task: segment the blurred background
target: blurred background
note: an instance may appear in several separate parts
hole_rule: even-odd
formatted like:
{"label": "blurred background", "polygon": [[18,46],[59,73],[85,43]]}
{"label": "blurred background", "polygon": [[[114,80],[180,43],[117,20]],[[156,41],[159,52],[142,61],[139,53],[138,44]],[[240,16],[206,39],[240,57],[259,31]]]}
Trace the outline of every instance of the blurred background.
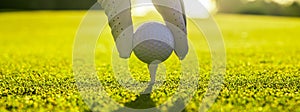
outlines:
{"label": "blurred background", "polygon": [[[288,16],[300,16],[300,0],[198,0],[210,11],[216,11],[222,13],[230,13],[251,14],[267,15]],[[88,9],[98,0],[1,0],[0,9],[1,11],[24,10],[83,10]],[[149,0],[132,0],[132,2],[137,3],[143,3],[151,1]],[[185,0],[186,5],[191,6],[192,4],[191,0]]]}
{"label": "blurred background", "polygon": [[[300,112],[300,62],[300,37],[300,0],[199,0],[202,4],[213,16],[223,35],[226,51],[227,60],[226,64],[227,70],[223,87],[211,111],[224,112],[258,111],[277,112],[285,111]],[[43,112],[62,111],[73,112],[82,111],[89,112],[90,110],[82,99],[76,85],[72,68],[72,55],[74,40],[78,29],[89,8],[95,4],[98,0],[0,0],[0,112],[12,111]],[[110,29],[107,25],[99,38],[104,40],[98,40],[95,59],[96,69],[101,76],[100,80],[106,84],[107,91],[116,101],[124,104],[136,101],[137,95],[128,91],[117,83],[114,78],[111,66],[111,50],[114,45]],[[188,20],[188,29],[189,39],[196,40],[194,46],[195,50],[199,55],[199,65],[201,69],[201,77],[198,89],[192,101],[186,108],[187,112],[197,110],[204,95],[209,79],[211,68],[211,60],[209,47],[203,34],[194,23]],[[158,90],[152,97],[155,104],[161,104],[171,95],[175,93],[180,72],[171,70],[168,82],[164,84],[166,89]],[[188,16],[198,18],[196,22],[203,22],[209,14],[197,4],[197,0],[184,0]],[[144,21],[159,17],[152,13],[154,6],[132,9],[135,21]],[[141,71],[139,64],[131,64],[134,79],[150,79],[146,70],[146,64]],[[99,14],[99,19],[91,22],[86,30],[88,34],[98,27],[95,23],[108,21],[103,11],[94,11]],[[152,0],[132,0],[133,4],[148,3]],[[168,64],[175,70],[179,67]],[[101,102],[99,104],[107,104]]]}

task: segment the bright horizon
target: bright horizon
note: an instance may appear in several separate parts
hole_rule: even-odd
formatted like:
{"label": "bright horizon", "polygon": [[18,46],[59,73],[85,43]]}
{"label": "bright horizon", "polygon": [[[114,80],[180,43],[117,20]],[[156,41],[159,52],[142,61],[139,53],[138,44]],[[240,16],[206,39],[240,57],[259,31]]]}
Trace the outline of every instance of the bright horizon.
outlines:
{"label": "bright horizon", "polygon": [[[215,3],[211,0],[184,0],[185,8],[186,13],[188,17],[195,18],[206,18],[210,15],[206,11],[211,12],[215,11],[216,7]],[[152,4],[144,7],[135,7],[133,9],[133,16],[145,16],[148,12],[155,11],[155,9],[151,1],[152,0],[134,0],[133,5],[134,3],[134,6],[137,4],[142,4],[140,3],[147,4]],[[201,6],[199,3],[201,3],[205,8],[205,9],[202,7]]]}

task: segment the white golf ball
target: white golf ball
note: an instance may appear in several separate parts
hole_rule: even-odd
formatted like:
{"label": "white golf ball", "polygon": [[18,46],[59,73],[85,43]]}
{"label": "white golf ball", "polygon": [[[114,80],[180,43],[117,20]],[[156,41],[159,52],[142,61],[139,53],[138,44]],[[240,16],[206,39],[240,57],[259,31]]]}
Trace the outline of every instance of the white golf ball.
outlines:
{"label": "white golf ball", "polygon": [[173,36],[170,30],[164,25],[160,23],[156,22],[147,22],[149,23],[145,23],[139,27],[136,31],[134,35],[133,42],[133,50],[135,54],[139,59],[145,63],[149,64],[153,64],[153,63],[157,64],[166,60],[171,54],[174,48],[174,41]]}

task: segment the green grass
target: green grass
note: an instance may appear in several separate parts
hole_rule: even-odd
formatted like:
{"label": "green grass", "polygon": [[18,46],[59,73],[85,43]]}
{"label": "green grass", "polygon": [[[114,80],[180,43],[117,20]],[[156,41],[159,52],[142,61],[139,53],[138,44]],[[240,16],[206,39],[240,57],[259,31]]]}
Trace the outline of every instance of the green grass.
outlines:
{"label": "green grass", "polygon": [[[74,39],[79,24],[85,13],[82,11],[40,11],[35,12],[14,12],[0,13],[0,96],[0,111],[90,111],[83,101],[77,89],[72,71],[72,51]],[[219,96],[210,111],[300,111],[300,95],[299,91],[300,85],[300,44],[299,32],[300,26],[300,18],[262,16],[217,14],[215,18],[223,34],[226,46],[227,54],[227,70],[223,87]],[[108,28],[106,28],[98,43],[96,53],[96,68],[101,80],[110,96],[115,100],[128,106],[137,106],[141,108],[145,107],[139,99],[146,100],[148,105],[157,105],[163,103],[169,96],[173,95],[179,81],[178,64],[174,56],[166,62],[166,68],[173,70],[167,72],[166,81],[162,84],[164,88],[160,88],[154,92],[151,96],[142,97],[127,90],[116,83],[112,69],[109,65],[112,45],[111,35]],[[186,111],[193,111],[197,110],[205,92],[209,79],[208,75],[211,69],[210,58],[208,47],[200,31],[189,25],[189,37],[193,40],[198,40],[200,44],[194,45],[199,57],[200,73],[200,79],[197,92],[185,110]],[[144,65],[133,57],[130,61],[129,65],[133,77],[139,81],[148,81],[150,78],[146,69],[146,65]],[[137,18],[137,20],[143,20],[143,18]],[[107,47],[108,51],[102,50]]]}

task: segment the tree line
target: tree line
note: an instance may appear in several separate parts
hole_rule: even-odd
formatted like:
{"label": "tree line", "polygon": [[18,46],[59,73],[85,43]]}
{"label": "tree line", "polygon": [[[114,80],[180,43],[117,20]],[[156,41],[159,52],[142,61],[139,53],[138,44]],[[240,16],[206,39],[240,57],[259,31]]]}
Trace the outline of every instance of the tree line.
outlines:
{"label": "tree line", "polygon": [[0,9],[5,10],[5,9],[14,10],[74,10],[89,9],[91,6],[97,2],[97,0],[1,0],[0,5]]}
{"label": "tree line", "polygon": [[[290,5],[281,5],[274,2],[268,2],[265,0],[257,0],[253,1],[245,0],[214,0],[218,2],[217,3],[218,11],[222,13],[231,13],[252,14],[270,15],[287,16],[300,16],[300,5],[299,3],[295,2]],[[88,9],[94,4],[98,1],[96,0],[1,0],[0,7],[0,9],[5,10],[3,9],[32,10],[73,10]]]}
{"label": "tree line", "polygon": [[287,16],[300,16],[300,4],[297,2],[293,2],[292,4],[288,5],[281,5],[277,3],[269,1],[263,0],[257,0],[253,1],[245,0],[218,0],[217,2],[218,7],[218,11],[222,13],[232,13],[251,14],[268,15]]}

